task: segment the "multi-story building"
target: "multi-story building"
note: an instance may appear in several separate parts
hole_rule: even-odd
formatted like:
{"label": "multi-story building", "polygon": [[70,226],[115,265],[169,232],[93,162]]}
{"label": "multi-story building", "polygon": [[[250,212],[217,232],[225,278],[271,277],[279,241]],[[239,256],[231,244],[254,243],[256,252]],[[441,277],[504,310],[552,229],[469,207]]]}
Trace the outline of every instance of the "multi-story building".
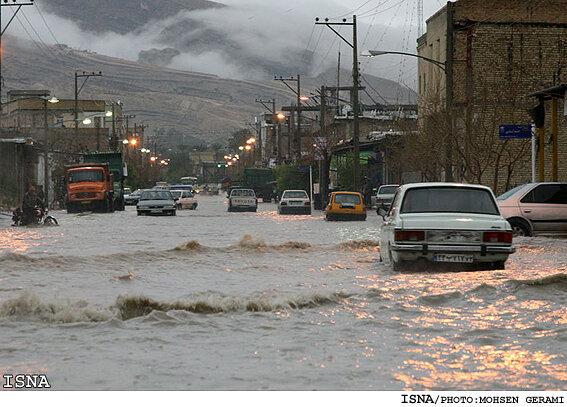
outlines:
{"label": "multi-story building", "polygon": [[102,150],[106,151],[109,147],[109,140],[113,130],[119,141],[122,125],[122,105],[109,103],[103,100],[79,100],[77,104],[79,135],[77,139],[75,131],[75,101],[71,99],[57,99],[56,103],[46,102],[42,99],[49,99],[50,92],[42,90],[16,90],[8,92],[8,100],[2,107],[1,129],[3,134],[10,138],[16,134],[43,142],[45,135],[45,122],[47,118],[49,144],[55,149],[64,149],[71,152],[76,152]]}
{"label": "multi-story building", "polygon": [[[423,154],[417,154],[414,161],[431,171],[431,178],[451,179],[485,183],[500,192],[517,184],[531,180],[531,140],[514,139],[502,140],[498,137],[500,126],[506,124],[530,124],[532,119],[527,111],[537,103],[529,94],[567,82],[567,0],[459,0],[447,4],[427,21],[427,31],[418,41],[418,55],[439,62],[433,63],[424,59],[419,59],[420,131],[421,144],[415,145]],[[567,128],[565,118],[561,113],[559,141],[559,178],[567,179]],[[546,162],[552,162],[549,145],[535,146],[545,149]],[[546,180],[552,176],[547,171]]]}

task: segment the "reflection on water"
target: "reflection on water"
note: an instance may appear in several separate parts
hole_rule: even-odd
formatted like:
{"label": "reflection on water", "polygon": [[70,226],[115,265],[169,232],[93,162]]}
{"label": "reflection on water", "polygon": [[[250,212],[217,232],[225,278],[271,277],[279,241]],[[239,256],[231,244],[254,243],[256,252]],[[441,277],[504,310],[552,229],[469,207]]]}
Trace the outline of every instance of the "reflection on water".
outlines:
{"label": "reflection on water", "polygon": [[[325,222],[320,211],[311,216],[278,216],[275,205],[260,204],[259,213],[228,213],[221,199],[201,197],[198,211],[180,211],[177,217],[138,218],[133,207],[117,214],[56,215],[62,226],[51,229],[16,229],[0,224],[0,343],[15,344],[1,348],[2,370],[26,366],[58,372],[53,388],[94,389],[362,389],[561,389],[567,379],[567,312],[567,256],[563,240],[536,238],[519,238],[519,251],[509,259],[508,270],[475,272],[428,272],[396,273],[379,261],[378,218],[371,212],[367,222]],[[131,272],[137,277],[119,282],[116,277]],[[23,345],[33,343],[34,354]]]}
{"label": "reflection on water", "polygon": [[414,347],[408,347],[407,352],[414,355],[407,358],[399,368],[400,372],[395,377],[403,383],[406,390],[427,389],[475,389],[482,390],[543,388],[558,390],[565,389],[560,385],[567,380],[567,364],[563,355],[553,354],[543,351],[534,351],[513,343],[507,343],[500,346],[486,345],[477,345],[456,340],[455,338],[437,337],[413,338]]}

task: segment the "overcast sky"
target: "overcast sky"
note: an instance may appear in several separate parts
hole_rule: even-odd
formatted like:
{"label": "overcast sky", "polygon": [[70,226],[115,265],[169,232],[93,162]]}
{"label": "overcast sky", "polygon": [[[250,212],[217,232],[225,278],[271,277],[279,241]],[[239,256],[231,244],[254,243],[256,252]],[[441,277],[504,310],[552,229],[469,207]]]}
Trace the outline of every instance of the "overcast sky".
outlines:
{"label": "overcast sky", "polygon": [[[350,50],[327,27],[314,25],[315,17],[343,18],[357,14],[359,21],[359,51],[370,49],[395,50],[410,52],[416,52],[417,26],[417,0],[220,0],[233,7],[223,10],[209,10],[189,13],[191,18],[202,20],[208,28],[221,31],[257,56],[277,48],[282,50],[280,58],[286,55],[284,50],[293,46],[296,50],[314,51],[316,57],[311,72],[315,74],[336,65],[337,52],[342,50],[345,67],[348,67]],[[153,47],[162,48],[168,44],[159,43],[159,34],[168,22],[154,22],[145,27],[142,33],[121,35],[114,33],[95,34],[82,32],[74,22],[51,15],[45,15],[57,38],[72,47],[89,50],[113,56],[136,60],[139,51]],[[395,56],[384,56],[370,59],[361,58],[362,71],[393,80],[415,89],[417,85],[416,73],[417,65],[415,58]],[[207,72],[229,77],[237,77],[244,74],[220,53],[211,50],[204,55],[184,54],[174,60],[174,68]],[[53,43],[52,37],[46,28],[37,11],[30,9],[26,16],[44,42]],[[445,4],[440,0],[424,0],[425,20]],[[28,27],[27,34],[20,23],[15,22],[10,28],[10,33],[26,38],[36,33]],[[341,32],[350,39],[351,34],[344,26]],[[10,17],[4,13],[2,21]]]}

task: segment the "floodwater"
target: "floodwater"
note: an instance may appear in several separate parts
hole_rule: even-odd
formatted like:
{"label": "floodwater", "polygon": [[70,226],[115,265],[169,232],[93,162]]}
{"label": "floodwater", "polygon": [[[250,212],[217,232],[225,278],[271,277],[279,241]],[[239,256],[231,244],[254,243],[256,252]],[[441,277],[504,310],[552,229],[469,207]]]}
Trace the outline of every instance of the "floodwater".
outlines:
{"label": "floodwater", "polygon": [[325,222],[319,211],[312,216],[277,216],[274,204],[260,204],[259,213],[227,213],[223,197],[202,197],[197,211],[179,211],[177,217],[137,217],[134,208],[110,215],[54,213],[62,226],[54,228],[11,228],[9,218],[0,217],[0,373],[46,373],[54,389],[184,389],[207,390],[242,389],[399,390],[448,389],[566,389],[567,380],[567,253],[564,239],[526,238],[517,241],[518,252],[510,258],[507,271],[395,273],[379,261],[378,217],[372,213],[367,222]]}

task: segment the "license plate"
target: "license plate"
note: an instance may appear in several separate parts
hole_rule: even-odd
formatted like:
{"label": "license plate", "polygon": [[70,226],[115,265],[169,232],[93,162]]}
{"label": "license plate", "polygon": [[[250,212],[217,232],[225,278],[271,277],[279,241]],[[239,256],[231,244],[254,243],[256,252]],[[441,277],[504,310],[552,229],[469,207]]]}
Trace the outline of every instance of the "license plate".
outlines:
{"label": "license plate", "polygon": [[473,263],[474,261],[474,256],[472,255],[445,254],[444,254],[436,254],[433,258],[434,262],[455,263]]}
{"label": "license plate", "polygon": [[150,213],[160,213],[163,211],[159,209],[154,209],[150,211],[152,212]]}
{"label": "license plate", "polygon": [[92,201],[82,201],[81,204],[84,205],[88,205],[92,203]]}
{"label": "license plate", "polygon": [[303,204],[302,202],[291,202],[290,205],[293,206],[299,206]]}

